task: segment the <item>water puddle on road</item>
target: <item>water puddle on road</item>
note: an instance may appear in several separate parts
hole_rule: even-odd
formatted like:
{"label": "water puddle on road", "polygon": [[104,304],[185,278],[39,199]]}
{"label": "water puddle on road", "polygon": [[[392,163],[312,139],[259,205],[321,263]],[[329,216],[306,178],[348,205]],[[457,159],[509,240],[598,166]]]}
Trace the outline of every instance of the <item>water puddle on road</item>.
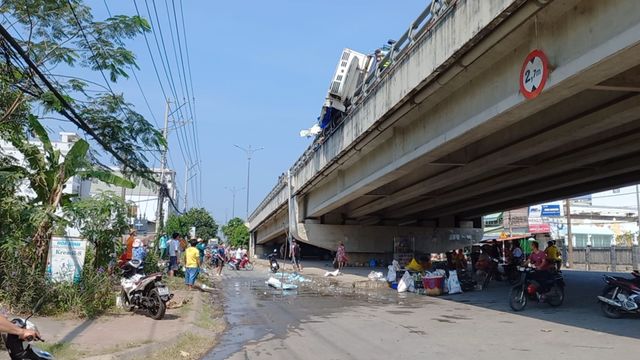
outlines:
{"label": "water puddle on road", "polygon": [[229,327],[222,336],[218,345],[202,359],[211,360],[226,359],[242,350],[245,345],[258,343],[269,339],[285,337],[289,331],[295,331],[301,324],[320,321],[333,316],[346,308],[366,304],[370,306],[390,304],[402,305],[406,298],[406,294],[398,294],[387,289],[362,289],[342,288],[321,280],[305,282],[291,282],[299,286],[297,290],[282,290],[273,288],[265,284],[268,276],[258,273],[249,275],[235,276],[224,279],[223,288],[225,295],[225,316]]}

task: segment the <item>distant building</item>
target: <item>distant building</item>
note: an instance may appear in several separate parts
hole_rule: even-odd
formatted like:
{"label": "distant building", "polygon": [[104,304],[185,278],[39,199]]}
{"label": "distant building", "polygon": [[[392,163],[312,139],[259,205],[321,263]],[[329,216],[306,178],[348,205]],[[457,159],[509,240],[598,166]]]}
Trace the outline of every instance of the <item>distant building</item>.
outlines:
{"label": "distant building", "polygon": [[[76,194],[81,198],[89,196],[91,182],[88,180],[83,180],[78,176],[74,176],[67,181],[63,190],[64,194]],[[52,147],[56,150],[60,151],[62,159],[66,156],[73,145],[80,138],[76,133],[64,132],[60,132],[60,141],[52,141]],[[15,148],[10,142],[0,140],[0,155],[15,159],[16,163],[21,166],[28,166],[22,153]],[[30,187],[26,180],[20,187],[18,195],[23,195],[35,199],[36,195]],[[43,150],[42,143],[34,140],[29,142]]]}
{"label": "distant building", "polygon": [[[67,194],[76,194],[80,198],[86,198],[94,195],[102,191],[112,191],[123,196],[126,201],[131,204],[129,222],[132,227],[136,227],[140,233],[156,233],[158,198],[158,188],[152,184],[146,184],[140,181],[135,189],[129,189],[108,185],[98,180],[83,180],[78,176],[74,176],[66,182],[63,192]],[[80,139],[78,134],[70,132],[59,132],[60,141],[52,141],[53,148],[60,151],[63,160],[76,141]],[[23,166],[27,165],[22,154],[9,142],[0,139],[0,155],[6,157],[13,158],[17,164]],[[174,199],[178,198],[175,184],[175,171],[165,168],[165,176],[170,196]],[[19,188],[19,194],[33,198],[36,196],[26,180]],[[175,213],[174,209],[170,204],[169,199],[165,199],[163,206],[165,224],[169,215]],[[78,230],[73,228],[67,228],[67,234],[71,236],[79,236]],[[162,169],[153,169],[155,178],[160,180]],[[42,149],[41,141],[29,141],[35,145]],[[120,169],[113,167],[112,171],[117,175],[121,175]]]}
{"label": "distant building", "polygon": [[[130,214],[129,222],[131,226],[136,228],[140,234],[156,233],[158,209],[158,187],[146,181],[138,181],[136,188],[130,189],[109,185],[98,180],[94,179],[91,186],[90,194],[93,195],[103,191],[111,191],[122,195],[126,202],[130,204]],[[177,199],[177,192],[175,184],[175,171],[166,168],[164,174],[171,199]],[[165,198],[163,205],[163,216],[165,224],[170,215],[176,213],[168,198]],[[160,181],[162,174],[162,170],[158,168],[153,169],[155,179]],[[116,175],[122,175],[119,169],[114,167],[112,170]]]}
{"label": "distant building", "polygon": [[[630,187],[618,188],[570,199],[572,223],[572,242],[575,247],[584,247],[588,245],[594,247],[608,247],[612,244],[625,245],[620,242],[631,237],[637,237],[639,232],[638,221],[638,209],[636,187],[631,185]],[[498,237],[503,231],[509,233],[510,229],[513,234],[537,233],[531,226],[535,224],[535,229],[545,228],[553,239],[567,238],[567,224],[564,201],[556,201],[548,203],[484,216],[485,238]],[[531,221],[532,212],[527,213],[527,209],[539,208],[543,206],[554,206],[560,210],[559,216],[547,216],[538,212],[536,221]]]}

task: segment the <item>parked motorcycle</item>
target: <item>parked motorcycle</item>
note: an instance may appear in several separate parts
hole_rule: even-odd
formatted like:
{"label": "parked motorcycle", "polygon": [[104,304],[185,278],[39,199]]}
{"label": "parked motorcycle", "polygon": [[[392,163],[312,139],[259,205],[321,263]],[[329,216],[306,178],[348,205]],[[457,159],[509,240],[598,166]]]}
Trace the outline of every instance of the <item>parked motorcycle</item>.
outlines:
{"label": "parked motorcycle", "polygon": [[161,282],[162,278],[162,273],[157,273],[146,275],[143,272],[143,265],[141,261],[133,259],[126,263],[123,267],[123,276],[121,279],[121,293],[120,297],[123,305],[131,312],[136,308],[145,309],[153,319],[159,320],[163,318],[166,310],[166,304],[173,296],[167,286]]}
{"label": "parked motorcycle", "polygon": [[518,267],[521,276],[518,284],[512,287],[509,296],[509,305],[515,311],[521,311],[526,307],[528,300],[536,300],[539,302],[545,302],[554,307],[560,306],[564,300],[564,289],[565,285],[562,272],[558,271],[551,274],[548,279],[544,279],[544,283],[540,283],[539,276],[536,276],[537,272],[535,269],[527,267]]}
{"label": "parked motorcycle", "polygon": [[243,269],[245,270],[252,271],[254,267],[247,256],[245,255],[240,261],[236,258],[235,257],[231,259],[227,262],[227,266],[232,270],[239,270]]}
{"label": "parked motorcycle", "polygon": [[640,314],[640,273],[637,271],[632,272],[633,278],[617,277],[606,275],[602,276],[606,284],[600,296],[597,297],[600,302],[602,311],[608,318],[619,318],[626,314]]}
{"label": "parked motorcycle", "polygon": [[[18,335],[8,334],[1,334],[2,338],[11,360],[52,360],[55,358],[49,353],[33,346],[29,343],[37,340],[40,341],[44,341],[41,339],[30,338],[23,340],[21,340]],[[37,311],[41,305],[44,298],[41,298],[34,308],[31,315],[25,319],[19,318],[14,318],[11,322],[24,329],[37,330],[36,325],[29,320]]]}
{"label": "parked motorcycle", "polygon": [[279,269],[279,265],[277,259],[278,255],[277,250],[274,250],[274,252],[268,255],[268,259],[270,264],[270,269],[272,273],[276,273]]}

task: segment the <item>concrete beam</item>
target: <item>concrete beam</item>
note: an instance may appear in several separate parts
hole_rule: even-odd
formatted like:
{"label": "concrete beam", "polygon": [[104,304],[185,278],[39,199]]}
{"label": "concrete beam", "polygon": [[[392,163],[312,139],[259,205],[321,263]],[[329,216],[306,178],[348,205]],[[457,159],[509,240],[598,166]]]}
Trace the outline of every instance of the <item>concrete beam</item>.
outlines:
{"label": "concrete beam", "polygon": [[385,198],[374,201],[350,213],[349,217],[361,217],[383,209],[393,205],[436,190],[465,179],[475,177],[487,172],[513,163],[558,147],[569,139],[573,141],[605,131],[609,128],[619,126],[635,120],[640,106],[640,97],[639,95],[604,108],[552,129],[554,135],[551,139],[546,132],[529,138],[473,161],[465,166],[454,169],[424,180],[401,190]]}
{"label": "concrete beam", "polygon": [[458,214],[485,215],[479,214],[469,213],[469,210],[485,207],[489,208],[492,205],[505,203],[513,200],[514,206],[530,204],[526,199],[533,196],[548,193],[552,194],[561,189],[570,189],[583,184],[596,181],[607,180],[611,186],[618,186],[617,177],[621,177],[629,173],[634,173],[640,170],[640,150],[635,156],[631,156],[613,161],[610,161],[596,168],[586,168],[573,171],[554,177],[549,177],[523,185],[514,186],[507,189],[489,193],[485,193],[482,197],[469,199],[463,203],[444,208],[436,209],[426,213],[426,216],[440,216],[450,214]]}
{"label": "concrete beam", "polygon": [[640,141],[640,133],[632,133],[607,140],[602,139],[602,143],[595,145],[587,150],[571,152],[569,155],[561,156],[555,159],[546,161],[539,167],[534,166],[518,171],[506,171],[502,174],[464,186],[457,190],[442,194],[430,201],[404,205],[401,209],[390,210],[387,216],[394,217],[402,217],[450,204],[455,204],[461,201],[495,191],[516,186],[531,181],[535,181],[573,170],[633,152],[638,151],[638,145]]}

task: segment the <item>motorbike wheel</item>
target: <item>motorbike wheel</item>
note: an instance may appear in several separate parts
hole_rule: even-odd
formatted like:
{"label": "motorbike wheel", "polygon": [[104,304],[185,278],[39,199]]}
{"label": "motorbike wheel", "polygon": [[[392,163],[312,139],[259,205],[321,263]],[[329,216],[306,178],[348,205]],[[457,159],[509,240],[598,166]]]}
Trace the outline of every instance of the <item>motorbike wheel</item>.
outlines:
{"label": "motorbike wheel", "polygon": [[133,311],[134,307],[134,306],[130,304],[127,298],[127,296],[124,290],[121,290],[120,297],[123,308],[127,311]]}
{"label": "motorbike wheel", "polygon": [[[606,317],[614,319],[618,319],[622,317],[623,313],[617,308],[608,304],[601,302],[601,309]],[[602,296],[609,299],[613,299],[613,294],[616,292],[617,288],[616,286],[607,286],[603,291]]]}
{"label": "motorbike wheel", "polygon": [[166,304],[162,300],[159,295],[157,289],[152,289],[149,293],[149,297],[152,302],[151,306],[147,309],[151,317],[156,320],[159,320],[163,318],[166,311]]}
{"label": "motorbike wheel", "polygon": [[522,311],[526,307],[527,303],[527,295],[525,292],[525,287],[523,284],[518,286],[514,286],[511,290],[509,296],[509,304],[511,308],[515,311]]}
{"label": "motorbike wheel", "polygon": [[249,271],[252,271],[254,268],[253,264],[251,263],[246,263],[244,268]]}
{"label": "motorbike wheel", "polygon": [[564,288],[557,285],[554,285],[551,289],[547,294],[547,301],[551,306],[556,307],[562,305],[562,304],[564,300]]}

